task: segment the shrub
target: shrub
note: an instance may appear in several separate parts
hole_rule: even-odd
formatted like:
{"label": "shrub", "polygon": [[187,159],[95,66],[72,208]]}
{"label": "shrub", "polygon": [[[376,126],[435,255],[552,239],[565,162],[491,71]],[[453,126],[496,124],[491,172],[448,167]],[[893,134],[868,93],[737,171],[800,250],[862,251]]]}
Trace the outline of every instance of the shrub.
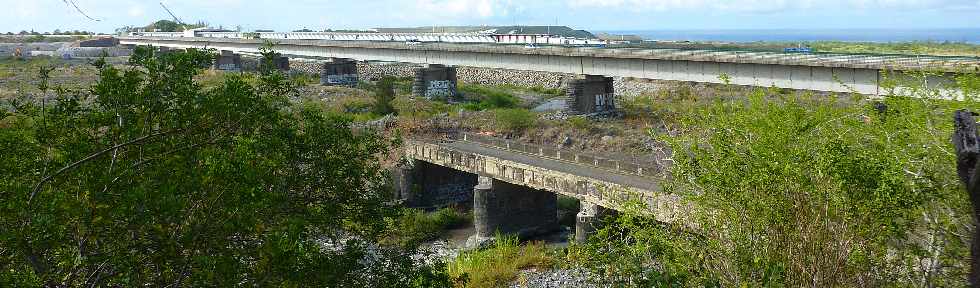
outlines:
{"label": "shrub", "polygon": [[395,98],[394,83],[394,79],[386,77],[377,83],[375,87],[373,96],[374,98],[374,102],[372,108],[372,113],[379,115],[385,115],[392,114],[397,112],[392,104],[392,103]]}
{"label": "shrub", "polygon": [[[868,286],[962,286],[968,268],[967,229],[971,224],[970,207],[955,172],[955,155],[949,153],[953,110],[980,107],[974,98],[959,102],[932,99],[933,91],[919,90],[916,98],[888,95],[883,101],[884,113],[871,101],[851,104],[832,98],[797,98],[767,95],[760,89],[745,100],[702,103],[691,113],[679,118],[684,125],[680,137],[660,136],[673,147],[675,164],[667,192],[681,195],[696,207],[689,219],[698,230],[661,224],[644,215],[629,213],[598,233],[594,241],[568,254],[589,263],[615,283],[640,283],[653,286],[682,284],[686,286],[808,286],[829,287]],[[647,269],[655,258],[658,269]]]}
{"label": "shrub", "polygon": [[542,268],[548,268],[554,265],[553,257],[542,243],[534,242],[522,246],[516,237],[510,236],[497,235],[496,240],[492,246],[486,249],[464,253],[460,255],[447,266],[450,275],[455,278],[468,279],[466,287],[479,288],[503,287],[514,281],[521,270],[537,267]]}
{"label": "shrub", "polygon": [[495,118],[497,129],[512,132],[518,132],[533,126],[537,119],[534,113],[526,109],[498,109],[493,111]]}
{"label": "shrub", "polygon": [[418,209],[404,209],[401,215],[397,219],[389,220],[391,223],[390,234],[387,240],[391,242],[409,246],[415,245],[422,242],[433,240],[443,235],[446,230],[459,228],[471,222],[472,216],[462,212],[458,209],[453,207],[444,208],[432,213],[427,213]]}
{"label": "shrub", "polygon": [[514,108],[518,106],[519,100],[510,93],[501,88],[472,85],[461,85],[459,89],[466,97],[476,102],[471,102],[464,105],[464,108],[475,111],[482,110],[504,108]]}
{"label": "shrub", "polygon": [[[58,90],[58,100],[41,104],[31,101],[12,103],[13,110],[1,112],[7,126],[0,130],[0,204],[0,287],[204,286],[230,282],[245,286],[391,287],[442,286],[450,284],[441,264],[429,265],[413,258],[414,249],[377,249],[376,266],[364,256],[388,223],[382,221],[396,210],[387,203],[379,157],[387,153],[391,142],[374,133],[356,133],[349,128],[351,120],[293,106],[288,97],[294,89],[277,70],[262,74],[253,85],[241,77],[228,77],[217,87],[205,88],[193,80],[202,66],[212,63],[213,55],[196,49],[155,56],[148,47],[138,47],[129,59],[131,66],[121,69],[96,60],[99,78],[84,94]],[[346,239],[343,246],[325,246],[322,239]]]}
{"label": "shrub", "polygon": [[592,129],[593,127],[592,121],[587,118],[583,117],[572,117],[568,119],[567,118],[567,123],[572,127],[579,130],[585,130],[587,131]]}
{"label": "shrub", "polygon": [[294,86],[306,86],[320,82],[318,78],[312,75],[305,73],[295,73],[290,76]]}

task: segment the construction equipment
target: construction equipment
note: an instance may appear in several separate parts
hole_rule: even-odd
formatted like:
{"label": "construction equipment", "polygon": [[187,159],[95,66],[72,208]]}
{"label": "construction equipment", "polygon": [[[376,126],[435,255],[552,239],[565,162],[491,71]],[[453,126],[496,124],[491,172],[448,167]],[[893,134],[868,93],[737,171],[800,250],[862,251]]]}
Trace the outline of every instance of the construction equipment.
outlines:
{"label": "construction equipment", "polygon": [[178,18],[161,0],[159,3],[162,8],[171,16],[172,16],[174,20],[177,24],[181,25],[182,29],[186,26],[183,21]]}

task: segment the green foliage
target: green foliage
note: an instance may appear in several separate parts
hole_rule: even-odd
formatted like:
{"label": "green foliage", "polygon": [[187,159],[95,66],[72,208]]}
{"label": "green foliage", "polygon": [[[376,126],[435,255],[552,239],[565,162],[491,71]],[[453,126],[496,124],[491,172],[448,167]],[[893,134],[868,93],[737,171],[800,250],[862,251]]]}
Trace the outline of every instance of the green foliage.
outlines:
{"label": "green foliage", "polygon": [[567,118],[567,123],[572,127],[579,130],[589,131],[593,128],[593,124],[592,121],[587,118],[583,117],[572,117],[568,119]]}
{"label": "green foliage", "polygon": [[146,31],[152,31],[157,30],[160,32],[180,32],[186,29],[193,29],[207,26],[203,23],[189,24],[179,23],[174,21],[168,20],[159,20],[145,27]]}
{"label": "green foliage", "polygon": [[372,113],[379,115],[385,115],[397,113],[392,103],[395,100],[394,79],[386,77],[377,83],[374,88],[373,94],[374,102],[372,108]]}
{"label": "green foliage", "polygon": [[855,42],[827,41],[819,41],[808,44],[816,51],[823,52],[864,53],[900,54],[919,55],[950,55],[973,56],[980,56],[980,45],[958,42],[944,42],[924,41],[881,43]]}
{"label": "green foliage", "polygon": [[42,35],[34,35],[25,39],[25,42],[31,43],[38,42],[45,42],[45,39],[46,37]]}
{"label": "green foliage", "polygon": [[[477,288],[483,288],[500,287],[508,285],[514,281],[521,270],[532,268],[548,268],[554,265],[554,257],[541,242],[537,242],[521,245],[516,236],[497,235],[493,245],[486,249],[468,252],[462,254],[448,264],[448,273],[454,277],[469,280],[464,287]],[[457,284],[457,288],[463,285]]]}
{"label": "green foliage", "polygon": [[312,75],[305,73],[297,73],[292,75],[291,73],[290,78],[295,86],[306,86],[318,83],[319,79]]}
{"label": "green foliage", "polygon": [[443,235],[446,230],[460,228],[470,222],[472,217],[456,208],[451,207],[444,208],[432,213],[425,213],[424,211],[416,209],[405,209],[399,217],[390,220],[393,227],[390,230],[392,234],[388,240],[410,247],[425,241],[429,241],[434,240]]}
{"label": "green foliage", "polygon": [[506,108],[514,108],[518,106],[519,100],[510,93],[502,89],[476,85],[460,85],[459,90],[470,100],[475,100],[475,102],[467,103],[464,108],[475,111],[491,109]]}
{"label": "green foliage", "polygon": [[693,106],[694,112],[679,116],[683,131],[680,136],[659,136],[673,148],[673,179],[666,187],[668,192],[680,195],[695,208],[689,216],[692,226],[667,226],[639,213],[628,213],[598,234],[592,243],[575,248],[569,255],[583,260],[615,284],[637,283],[641,286],[721,286],[725,287],[790,286],[844,287],[851,286],[962,286],[968,267],[968,227],[971,221],[969,202],[955,173],[955,156],[951,152],[952,112],[962,108],[979,109],[976,94],[967,93],[964,101],[953,102],[932,98],[944,92],[916,85],[914,80],[903,84],[913,86],[914,97],[885,96],[881,105],[865,101],[854,103],[833,97],[791,97],[759,90],[742,100],[717,100]]}
{"label": "green foliage", "polygon": [[[387,224],[382,219],[396,215],[397,210],[387,204],[377,156],[387,153],[389,142],[370,133],[353,133],[349,119],[291,106],[287,96],[295,92],[284,75],[273,70],[262,74],[254,85],[238,77],[227,77],[220,86],[205,89],[192,79],[213,61],[213,53],[195,50],[156,55],[147,47],[139,47],[130,59],[131,68],[121,69],[96,61],[100,80],[86,92],[60,90],[53,104],[42,106],[30,101],[14,101],[1,111],[0,147],[4,159],[0,165],[0,283],[15,287],[62,286],[209,286],[216,285],[352,287],[439,287],[448,285],[449,278],[438,263],[431,267],[411,260],[412,249],[373,247],[372,242],[381,237]],[[365,262],[369,253],[378,264]],[[343,245],[322,245],[335,240]]]}
{"label": "green foliage", "polygon": [[537,116],[532,112],[526,109],[515,108],[513,109],[499,109],[493,110],[495,120],[495,124],[498,129],[505,131],[516,132],[522,131],[533,126],[537,120]]}

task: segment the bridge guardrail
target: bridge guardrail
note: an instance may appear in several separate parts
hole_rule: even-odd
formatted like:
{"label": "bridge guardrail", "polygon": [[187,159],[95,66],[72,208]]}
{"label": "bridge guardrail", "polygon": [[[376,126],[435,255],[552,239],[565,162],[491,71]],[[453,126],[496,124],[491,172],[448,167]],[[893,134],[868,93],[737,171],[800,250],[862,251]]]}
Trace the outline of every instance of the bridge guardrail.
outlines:
{"label": "bridge guardrail", "polygon": [[448,137],[453,140],[471,142],[506,150],[529,154],[551,159],[610,170],[624,174],[648,177],[659,175],[664,171],[657,163],[645,163],[641,161],[632,159],[618,159],[606,156],[606,157],[588,153],[578,152],[558,148],[532,144],[479,134],[463,132],[460,132]]}

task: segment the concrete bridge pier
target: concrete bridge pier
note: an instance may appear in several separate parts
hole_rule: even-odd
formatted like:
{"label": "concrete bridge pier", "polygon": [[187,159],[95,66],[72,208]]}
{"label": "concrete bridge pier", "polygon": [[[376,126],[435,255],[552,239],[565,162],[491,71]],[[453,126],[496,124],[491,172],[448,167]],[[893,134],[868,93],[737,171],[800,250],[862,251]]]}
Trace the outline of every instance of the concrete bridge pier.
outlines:
{"label": "concrete bridge pier", "polygon": [[467,247],[478,247],[490,241],[498,232],[502,234],[514,234],[520,237],[531,237],[549,233],[559,229],[557,214],[557,195],[550,192],[513,184],[486,177],[480,177],[477,185],[474,189],[474,201],[473,214],[476,233],[468,240]]}
{"label": "concrete bridge pier", "polygon": [[356,60],[343,58],[334,58],[323,64],[321,71],[321,75],[320,81],[322,85],[335,86],[356,87],[359,80]]}
{"label": "concrete bridge pier", "polygon": [[226,50],[221,50],[215,62],[215,68],[219,70],[230,71],[242,71],[242,59],[240,54],[236,54],[232,51]]}
{"label": "concrete bridge pier", "polygon": [[594,234],[603,218],[611,213],[611,210],[598,205],[582,201],[580,205],[580,210],[576,216],[575,235],[575,241],[581,243],[587,241],[590,236]]}
{"label": "concrete bridge pier", "polygon": [[416,97],[447,99],[449,101],[455,100],[457,94],[457,80],[456,67],[449,67],[442,65],[433,64],[423,68],[419,68],[415,70],[415,80],[412,87],[412,94]]}
{"label": "concrete bridge pier", "polygon": [[616,110],[614,87],[612,77],[608,77],[593,75],[580,75],[575,78],[568,81],[566,95],[566,113],[570,115],[578,115],[608,112]]}

